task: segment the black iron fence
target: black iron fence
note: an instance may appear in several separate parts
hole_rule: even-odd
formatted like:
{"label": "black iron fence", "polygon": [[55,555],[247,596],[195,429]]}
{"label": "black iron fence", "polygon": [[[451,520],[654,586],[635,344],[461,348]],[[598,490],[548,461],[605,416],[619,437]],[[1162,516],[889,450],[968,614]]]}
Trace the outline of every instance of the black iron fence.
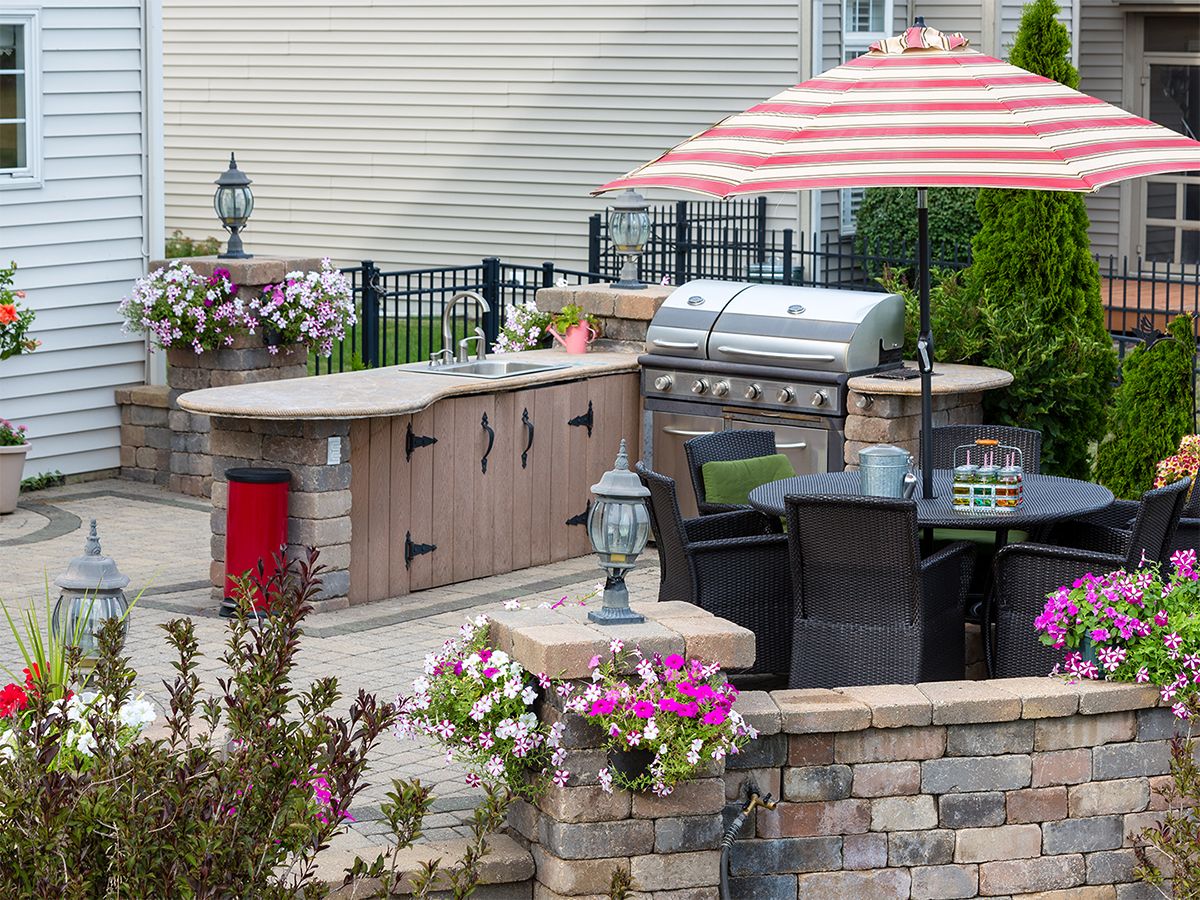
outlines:
{"label": "black iron fence", "polygon": [[[336,343],[329,359],[314,355],[310,360],[310,372],[320,374],[422,361],[444,348],[453,351],[458,341],[481,327],[489,346],[495,341],[510,305],[533,301],[538,289],[564,282],[571,284],[609,280],[607,276],[559,267],[550,261],[537,265],[506,263],[493,256],[472,265],[383,271],[370,260],[342,271],[351,281],[359,319],[344,341]],[[456,295],[470,291],[482,296],[490,310],[480,316],[474,304],[461,303],[446,318],[443,313]],[[448,330],[451,340],[447,345],[445,335]]]}

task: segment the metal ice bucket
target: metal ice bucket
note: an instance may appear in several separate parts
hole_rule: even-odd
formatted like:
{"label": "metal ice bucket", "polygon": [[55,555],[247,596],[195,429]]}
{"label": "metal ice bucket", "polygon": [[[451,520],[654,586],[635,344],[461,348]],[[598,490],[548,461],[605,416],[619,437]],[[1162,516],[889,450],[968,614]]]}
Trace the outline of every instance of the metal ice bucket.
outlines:
{"label": "metal ice bucket", "polygon": [[859,453],[860,477],[860,495],[867,496],[910,499],[914,494],[917,482],[913,469],[913,456],[907,451],[894,445],[880,444],[863,448]]}

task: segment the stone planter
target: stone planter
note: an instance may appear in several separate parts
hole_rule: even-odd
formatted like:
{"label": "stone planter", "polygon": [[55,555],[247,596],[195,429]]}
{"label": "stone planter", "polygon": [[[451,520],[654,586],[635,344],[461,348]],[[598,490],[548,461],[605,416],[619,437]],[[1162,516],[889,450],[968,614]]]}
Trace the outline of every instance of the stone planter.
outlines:
{"label": "stone planter", "polygon": [[0,446],[0,515],[13,513],[16,509],[26,456],[31,446],[29,442],[14,446]]}

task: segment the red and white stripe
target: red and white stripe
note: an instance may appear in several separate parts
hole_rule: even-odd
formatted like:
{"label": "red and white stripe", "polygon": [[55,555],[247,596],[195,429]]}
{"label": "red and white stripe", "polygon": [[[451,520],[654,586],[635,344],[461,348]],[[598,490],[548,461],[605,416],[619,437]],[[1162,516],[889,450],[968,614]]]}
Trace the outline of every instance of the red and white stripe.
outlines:
{"label": "red and white stripe", "polygon": [[1175,132],[1050,80],[969,49],[912,49],[899,52],[872,51],[722,121],[626,175],[602,186],[595,193],[630,187],[679,188],[716,197],[779,190],[882,186],[968,186],[1046,189],[1087,192],[1127,178],[1200,168],[1200,143]]}

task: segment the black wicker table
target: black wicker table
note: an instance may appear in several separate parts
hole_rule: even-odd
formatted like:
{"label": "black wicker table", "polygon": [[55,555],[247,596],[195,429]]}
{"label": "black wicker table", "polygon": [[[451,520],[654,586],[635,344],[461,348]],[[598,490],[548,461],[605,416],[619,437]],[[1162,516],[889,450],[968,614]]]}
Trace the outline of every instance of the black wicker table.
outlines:
{"label": "black wicker table", "polygon": [[[933,482],[936,495],[934,499],[921,499],[919,485],[916,499],[918,524],[923,528],[957,528],[996,531],[998,544],[1002,544],[1009,529],[1025,530],[1104,509],[1114,502],[1114,495],[1102,485],[1061,477],[1026,473],[1023,478],[1023,501],[1014,511],[1000,513],[956,512],[952,503],[952,473],[948,470],[934,470]],[[766,484],[754,489],[749,496],[750,505],[767,515],[783,516],[785,512],[784,497],[790,494],[859,495],[860,474],[857,470],[796,476]]]}

